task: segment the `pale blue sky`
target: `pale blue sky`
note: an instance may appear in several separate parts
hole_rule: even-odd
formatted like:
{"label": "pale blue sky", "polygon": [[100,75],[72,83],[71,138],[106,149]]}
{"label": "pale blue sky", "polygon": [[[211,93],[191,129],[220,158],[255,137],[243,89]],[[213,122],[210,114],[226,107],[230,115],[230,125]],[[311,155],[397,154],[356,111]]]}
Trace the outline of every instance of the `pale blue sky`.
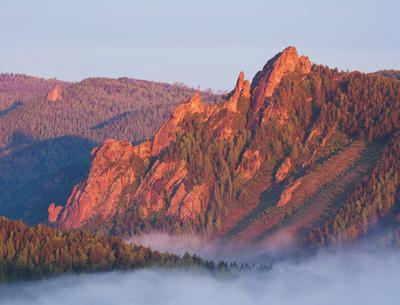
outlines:
{"label": "pale blue sky", "polygon": [[270,57],[288,45],[295,45],[301,54],[306,54],[315,62],[346,70],[372,71],[385,68],[400,68],[400,27],[399,23],[400,1],[396,0],[338,0],[334,1],[314,0],[285,0],[281,1],[241,0],[204,0],[200,1],[160,0],[134,1],[120,0],[0,0],[0,72],[13,72],[76,81],[89,76],[128,77],[170,82],[183,82],[195,87],[219,89],[231,89],[240,70],[244,70],[247,78],[251,79]]}

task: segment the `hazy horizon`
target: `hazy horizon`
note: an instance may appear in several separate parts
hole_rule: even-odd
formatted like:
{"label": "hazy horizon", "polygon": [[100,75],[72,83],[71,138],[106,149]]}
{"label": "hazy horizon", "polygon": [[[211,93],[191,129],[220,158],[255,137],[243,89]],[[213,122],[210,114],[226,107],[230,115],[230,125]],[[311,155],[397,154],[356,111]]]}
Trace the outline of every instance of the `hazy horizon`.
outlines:
{"label": "hazy horizon", "polygon": [[20,73],[48,78],[56,78],[69,81],[78,81],[87,77],[100,76],[115,78],[124,76],[133,78],[166,82],[182,82],[193,87],[231,90],[239,71],[243,69],[250,80],[269,58],[289,45],[295,45],[301,54],[308,55],[312,61],[345,70],[357,70],[368,72],[384,69],[400,69],[398,58],[400,51],[399,29],[395,22],[400,4],[394,0],[380,1],[338,1],[331,3],[315,1],[289,1],[280,2],[255,0],[244,2],[223,0],[217,3],[207,0],[196,3],[176,0],[167,3],[157,0],[145,2],[123,1],[96,1],[4,0],[0,5],[0,25],[3,30],[2,37],[3,44],[0,53],[0,73]]}

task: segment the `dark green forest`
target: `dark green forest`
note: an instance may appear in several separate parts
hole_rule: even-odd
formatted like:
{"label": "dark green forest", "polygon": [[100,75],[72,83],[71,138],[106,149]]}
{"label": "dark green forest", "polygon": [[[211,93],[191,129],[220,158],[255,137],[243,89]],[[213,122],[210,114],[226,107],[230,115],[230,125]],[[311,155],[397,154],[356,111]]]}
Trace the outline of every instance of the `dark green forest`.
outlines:
{"label": "dark green forest", "polygon": [[76,230],[65,232],[40,224],[34,227],[30,227],[20,221],[12,221],[0,216],[0,282],[20,280],[37,279],[64,273],[101,272],[113,270],[132,270],[142,268],[164,268],[193,269],[213,272],[234,274],[238,272],[252,269],[265,270],[270,267],[263,265],[255,265],[244,264],[238,265],[234,262],[229,263],[224,261],[215,262],[211,260],[205,260],[197,256],[186,253],[182,256],[154,251],[149,248],[124,241],[120,238],[94,234],[86,231]]}

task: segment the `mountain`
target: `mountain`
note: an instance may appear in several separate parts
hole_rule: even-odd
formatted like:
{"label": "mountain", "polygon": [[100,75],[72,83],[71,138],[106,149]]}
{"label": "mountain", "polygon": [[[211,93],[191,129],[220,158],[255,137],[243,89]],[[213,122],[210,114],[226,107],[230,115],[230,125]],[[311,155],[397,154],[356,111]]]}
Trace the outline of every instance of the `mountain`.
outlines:
{"label": "mountain", "polygon": [[[174,85],[124,78],[117,79],[91,78],[76,83],[12,74],[0,74],[0,214],[15,219],[22,219],[31,224],[45,221],[47,217],[47,207],[50,201],[65,201],[72,187],[86,176],[90,165],[90,151],[109,137],[136,142],[151,137],[161,124],[171,113],[178,103],[193,95],[197,91],[182,85]],[[216,102],[221,97],[202,91],[203,97],[210,102]]]}
{"label": "mountain", "polygon": [[256,74],[251,83],[240,72],[235,88],[223,102],[205,105],[200,95],[195,95],[177,107],[169,120],[157,131],[152,139],[135,145],[127,141],[109,139],[92,151],[92,163],[87,177],[75,185],[65,205],[58,202],[49,206],[49,221],[62,229],[85,228],[125,236],[155,231],[177,234],[194,233],[240,248],[250,244],[265,247],[283,243],[303,245],[307,244],[344,243],[355,240],[368,233],[376,222],[395,217],[398,212],[400,161],[399,115],[400,109],[400,82],[396,79],[357,72],[347,73],[312,63],[306,56],[299,56],[295,47],[288,47],[273,58]]}

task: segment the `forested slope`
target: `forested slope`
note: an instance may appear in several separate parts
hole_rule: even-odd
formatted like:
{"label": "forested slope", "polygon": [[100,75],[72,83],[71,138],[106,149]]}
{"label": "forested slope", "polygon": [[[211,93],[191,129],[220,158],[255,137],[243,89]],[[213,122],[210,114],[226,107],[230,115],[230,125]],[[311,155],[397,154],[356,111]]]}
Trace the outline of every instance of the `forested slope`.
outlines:
{"label": "forested slope", "polygon": [[[138,145],[130,145],[122,141],[107,141],[94,151],[88,177],[75,185],[65,206],[52,204],[49,209],[49,219],[61,228],[83,227],[115,234],[130,235],[157,230],[176,234],[195,233],[211,239],[233,238],[244,229],[257,227],[249,237],[263,243],[285,227],[297,228],[294,233],[296,242],[303,243],[307,240],[311,243],[337,241],[341,243],[357,239],[366,234],[370,226],[394,212],[398,196],[398,172],[397,141],[400,124],[400,82],[395,78],[357,72],[343,72],[320,65],[312,64],[306,56],[298,56],[296,48],[289,47],[267,62],[263,69],[256,74],[251,83],[240,73],[236,86],[225,101],[212,105],[204,104],[200,96],[194,96],[176,109],[169,121],[162,126],[151,140]],[[318,205],[319,213],[306,212],[313,197]],[[335,196],[324,196],[327,189]],[[260,227],[254,222],[261,219]]]}
{"label": "forested slope", "polygon": [[[142,268],[156,268],[183,269],[196,268],[196,270],[202,270],[214,272],[236,272],[253,268],[246,263],[239,266],[235,263],[228,263],[224,261],[215,262],[210,260],[204,260],[197,256],[186,253],[182,256],[154,251],[149,248],[126,242],[119,238],[98,235],[80,230],[75,230],[68,232],[63,232],[40,224],[34,227],[30,227],[20,221],[12,221],[0,216],[0,282],[7,281],[37,279],[59,274],[108,271],[113,270],[132,270]],[[260,265],[255,268],[268,268]]]}
{"label": "forested slope", "polygon": [[[174,85],[123,78],[118,79],[92,78],[75,83],[44,79],[22,75],[1,74],[0,81],[0,215],[16,218],[21,218],[31,223],[35,223],[46,220],[46,208],[51,201],[64,201],[73,185],[85,176],[89,167],[91,149],[107,138],[126,139],[135,142],[151,137],[154,133],[169,116],[176,105],[195,93],[195,90],[181,85]],[[204,97],[212,103],[220,97],[204,92]]]}

